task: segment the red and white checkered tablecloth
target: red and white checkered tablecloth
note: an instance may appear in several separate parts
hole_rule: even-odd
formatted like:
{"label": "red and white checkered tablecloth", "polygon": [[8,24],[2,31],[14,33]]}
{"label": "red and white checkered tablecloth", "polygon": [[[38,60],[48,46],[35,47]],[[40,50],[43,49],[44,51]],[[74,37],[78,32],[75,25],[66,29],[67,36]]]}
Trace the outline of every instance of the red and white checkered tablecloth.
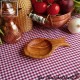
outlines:
{"label": "red and white checkered tablecloth", "polygon": [[[65,28],[61,30],[62,29],[53,29],[41,28],[41,27],[37,25],[37,26],[33,28],[34,29],[30,31],[24,34],[23,34],[22,38],[18,43],[12,44],[6,44],[0,45],[0,80],[77,80],[75,79],[80,80],[80,75],[80,34],[70,34],[66,32],[67,30]],[[50,57],[43,59],[33,59],[28,57],[24,55],[23,50],[24,45],[32,39],[37,38],[57,38],[61,37],[66,37],[66,42],[67,40],[68,44],[69,42],[71,47],[70,48],[68,47],[60,47],[57,49],[56,50]],[[76,17],[79,17],[79,15],[76,15]],[[74,16],[73,18],[75,18]]]}

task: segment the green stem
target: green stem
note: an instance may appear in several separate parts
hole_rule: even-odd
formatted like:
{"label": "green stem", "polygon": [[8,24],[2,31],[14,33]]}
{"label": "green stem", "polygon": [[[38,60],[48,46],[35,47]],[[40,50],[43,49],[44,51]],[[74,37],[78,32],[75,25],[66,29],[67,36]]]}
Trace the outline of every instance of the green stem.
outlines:
{"label": "green stem", "polygon": [[3,36],[4,34],[0,28],[0,32]]}
{"label": "green stem", "polygon": [[[3,35],[4,35],[3,31],[0,29],[0,33]],[[0,37],[0,45],[3,44],[3,43]]]}
{"label": "green stem", "polygon": [[0,37],[0,44],[2,44],[2,41]]}

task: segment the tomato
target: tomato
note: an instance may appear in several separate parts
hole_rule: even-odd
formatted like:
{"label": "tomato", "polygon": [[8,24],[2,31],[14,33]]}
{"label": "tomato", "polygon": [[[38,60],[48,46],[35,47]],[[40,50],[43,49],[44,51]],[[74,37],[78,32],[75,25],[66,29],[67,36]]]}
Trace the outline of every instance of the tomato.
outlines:
{"label": "tomato", "polygon": [[55,1],[53,0],[43,0],[43,2],[46,2],[47,4],[51,4]]}
{"label": "tomato", "polygon": [[47,13],[51,15],[55,15],[59,13],[60,9],[60,6],[57,4],[55,3],[51,5],[47,8]]}
{"label": "tomato", "polygon": [[47,4],[44,2],[36,2],[34,5],[34,10],[36,13],[40,13],[40,14],[45,12],[47,9]]}
{"label": "tomato", "polygon": [[36,1],[37,0],[31,0],[31,3],[34,5]]}

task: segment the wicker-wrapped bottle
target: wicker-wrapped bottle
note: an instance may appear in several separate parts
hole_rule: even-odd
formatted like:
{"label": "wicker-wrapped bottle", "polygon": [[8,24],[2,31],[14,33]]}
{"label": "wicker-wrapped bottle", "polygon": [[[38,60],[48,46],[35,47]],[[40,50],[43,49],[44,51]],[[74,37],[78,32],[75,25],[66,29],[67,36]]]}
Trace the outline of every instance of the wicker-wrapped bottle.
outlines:
{"label": "wicker-wrapped bottle", "polygon": [[31,2],[30,0],[18,0],[18,8],[20,8],[20,10],[18,12],[18,17],[15,18],[17,19],[15,19],[17,23],[20,27],[19,27],[22,32],[26,32],[32,29],[32,20],[26,15],[30,13],[32,7]]}
{"label": "wicker-wrapped bottle", "polygon": [[19,29],[18,28],[18,27],[15,22],[14,19],[16,17],[12,17],[16,14],[16,12],[11,3],[9,2],[3,2],[2,5],[2,10],[3,8],[2,13],[3,17],[2,18],[2,27],[3,33],[3,37],[2,37],[5,42],[10,43],[14,43],[20,40],[22,35]]}

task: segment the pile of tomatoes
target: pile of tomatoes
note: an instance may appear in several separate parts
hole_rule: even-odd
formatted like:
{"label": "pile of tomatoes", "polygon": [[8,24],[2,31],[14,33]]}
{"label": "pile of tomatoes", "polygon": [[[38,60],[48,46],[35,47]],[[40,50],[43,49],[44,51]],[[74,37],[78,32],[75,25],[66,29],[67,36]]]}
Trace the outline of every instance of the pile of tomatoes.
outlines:
{"label": "pile of tomatoes", "polygon": [[60,11],[60,7],[57,3],[56,4],[54,0],[41,0],[43,1],[39,0],[31,0],[33,7],[34,12],[37,14],[45,14],[45,12],[48,16],[48,14],[51,15],[57,15]]}

